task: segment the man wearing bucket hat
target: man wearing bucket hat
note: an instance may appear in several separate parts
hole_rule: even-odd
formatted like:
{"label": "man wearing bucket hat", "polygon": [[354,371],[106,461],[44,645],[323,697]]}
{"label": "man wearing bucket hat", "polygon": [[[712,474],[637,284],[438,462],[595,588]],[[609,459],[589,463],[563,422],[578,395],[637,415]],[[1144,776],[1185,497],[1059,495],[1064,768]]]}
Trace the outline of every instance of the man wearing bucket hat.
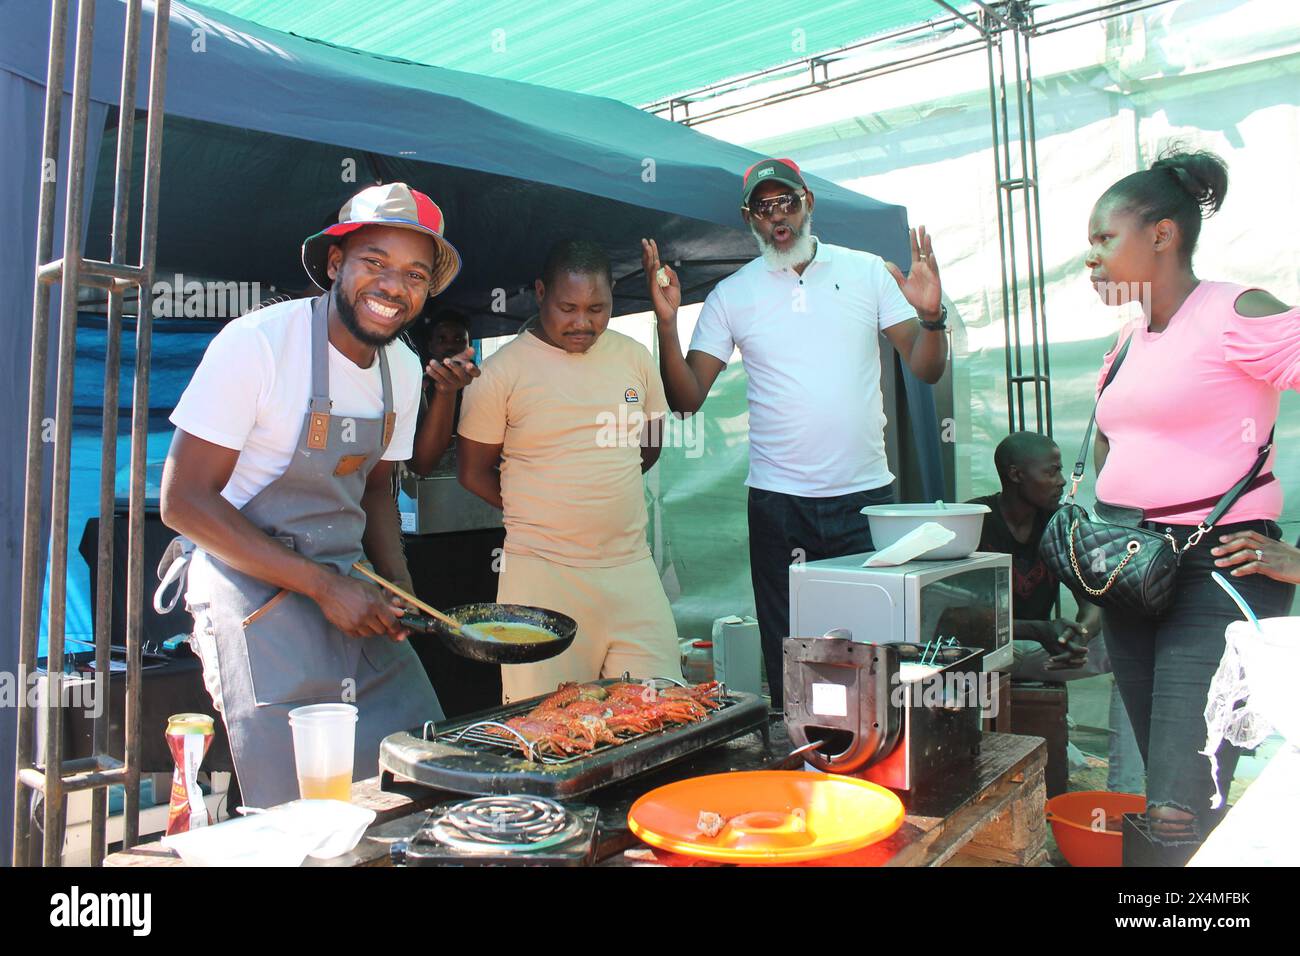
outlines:
{"label": "man wearing bucket hat", "polygon": [[[301,261],[324,295],[269,305],[231,322],[215,337],[170,419],[177,428],[164,470],[160,497],[164,522],[181,534],[163,560],[167,571],[154,604],[161,607],[167,587],[183,590],[196,624],[191,642],[203,663],[205,682],[226,725],[243,798],[251,805],[269,806],[298,797],[288,712],[307,703],[350,703],[358,707],[353,770],[357,778],[375,773],[379,742],[385,735],[443,716],[433,689],[398,622],[402,610],[374,585],[349,575],[352,563],[366,557],[380,574],[411,590],[390,483],[394,463],[410,457],[421,388],[420,360],[397,337],[457,275],[461,257],[445,238],[442,212],[427,196],[400,183],[366,187],[341,208],[339,221],[304,241]],[[478,373],[471,362],[432,367],[428,374],[458,389]]]}
{"label": "man wearing bucket hat", "polygon": [[872,254],[819,241],[810,231],[815,197],[793,159],[768,158],[752,165],[742,176],[741,217],[758,242],[761,255],[718,284],[703,304],[687,355],[683,356],[676,321],[682,290],[673,269],[662,266],[655,240],[643,240],[643,263],[657,319],[662,379],[672,411],[692,414],[702,406],[714,381],[739,348],[745,363],[750,418],[749,529],[751,575],[773,709],[783,709],[782,639],[789,635],[788,576],[792,561],[822,559],[873,550],[862,507],[892,501],[892,477],[886,462],[878,335],[883,333],[917,377],[932,384],[942,376],[947,358],[946,315],[930,237],[923,226],[911,231],[912,268],[908,275]]}

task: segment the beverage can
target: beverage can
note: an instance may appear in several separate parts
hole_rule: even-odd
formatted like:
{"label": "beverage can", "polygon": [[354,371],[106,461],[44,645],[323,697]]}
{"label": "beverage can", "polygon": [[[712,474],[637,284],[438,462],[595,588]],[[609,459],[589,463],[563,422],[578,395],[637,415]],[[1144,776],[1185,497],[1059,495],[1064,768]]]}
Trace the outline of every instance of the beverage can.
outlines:
{"label": "beverage can", "polygon": [[201,765],[214,737],[214,718],[203,714],[187,713],[169,716],[165,734],[166,740],[175,765],[170,796],[166,835],[172,835],[211,825],[213,821],[204,801],[197,777]]}
{"label": "beverage can", "polygon": [[692,643],[687,655],[683,669],[685,679],[692,684],[704,683],[713,679],[713,644],[709,641],[697,640]]}

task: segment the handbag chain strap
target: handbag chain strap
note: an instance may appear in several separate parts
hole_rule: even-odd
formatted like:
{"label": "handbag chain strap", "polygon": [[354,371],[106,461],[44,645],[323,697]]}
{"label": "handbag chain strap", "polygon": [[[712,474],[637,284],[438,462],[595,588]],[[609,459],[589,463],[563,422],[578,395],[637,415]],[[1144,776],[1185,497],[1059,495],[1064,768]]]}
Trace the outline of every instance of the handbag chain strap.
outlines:
{"label": "handbag chain strap", "polygon": [[1124,568],[1142,548],[1138,540],[1130,540],[1127,545],[1127,554],[1110,575],[1104,586],[1100,589],[1095,589],[1088,585],[1082,574],[1077,559],[1075,549],[1075,536],[1079,523],[1077,516],[1071,525],[1069,539],[1069,555],[1072,568],[1078,581],[1085,591],[1092,596],[1099,597],[1104,596],[1111,588]]}
{"label": "handbag chain strap", "polygon": [[[1232,507],[1259,475],[1273,446],[1276,427],[1275,423],[1265,444],[1259,447],[1256,459],[1249,471],[1230,489],[1221,497],[1216,505],[1198,525],[1180,550],[1171,535],[1167,535],[1176,554],[1180,554],[1195,546]],[[1114,379],[1127,353],[1133,338],[1131,333],[1116,356],[1099,391],[1071,477],[1071,487],[1065,503],[1073,504],[1077,489],[1085,474],[1086,458],[1095,425],[1096,415],[1101,396]],[[1073,552],[1073,531],[1077,524],[1077,519],[1071,530],[1071,561],[1077,574],[1078,569]],[[1127,562],[1137,550],[1132,546],[1137,542],[1130,542]]]}

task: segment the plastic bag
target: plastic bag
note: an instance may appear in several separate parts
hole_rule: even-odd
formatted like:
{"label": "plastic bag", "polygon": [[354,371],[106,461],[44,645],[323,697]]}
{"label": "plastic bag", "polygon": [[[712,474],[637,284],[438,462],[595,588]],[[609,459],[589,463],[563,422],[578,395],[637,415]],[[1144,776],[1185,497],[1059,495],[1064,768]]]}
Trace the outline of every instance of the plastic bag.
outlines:
{"label": "plastic bag", "polygon": [[1216,790],[1211,806],[1216,809],[1222,806],[1224,796],[1218,785],[1217,751],[1224,740],[1244,749],[1254,749],[1276,730],[1293,743],[1300,742],[1300,696],[1295,692],[1294,677],[1300,664],[1300,617],[1263,619],[1260,631],[1248,622],[1240,621],[1229,624],[1225,634],[1225,650],[1210,686],[1205,713],[1207,740],[1203,755],[1209,757]]}

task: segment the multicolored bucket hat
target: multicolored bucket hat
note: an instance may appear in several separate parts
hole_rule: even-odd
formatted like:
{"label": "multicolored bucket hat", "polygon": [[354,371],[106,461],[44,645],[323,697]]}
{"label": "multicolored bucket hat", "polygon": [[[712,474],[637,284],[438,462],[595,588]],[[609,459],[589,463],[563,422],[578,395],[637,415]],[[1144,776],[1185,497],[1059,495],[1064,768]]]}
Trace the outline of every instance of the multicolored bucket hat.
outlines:
{"label": "multicolored bucket hat", "polygon": [[441,209],[425,194],[411,188],[402,182],[368,187],[357,193],[339,210],[339,222],[307,238],[302,245],[302,263],[312,281],[321,289],[328,291],[333,283],[327,270],[329,248],[343,236],[367,225],[382,225],[412,229],[432,236],[439,251],[429,292],[430,299],[448,287],[461,269],[461,255],[442,235],[445,224]]}

